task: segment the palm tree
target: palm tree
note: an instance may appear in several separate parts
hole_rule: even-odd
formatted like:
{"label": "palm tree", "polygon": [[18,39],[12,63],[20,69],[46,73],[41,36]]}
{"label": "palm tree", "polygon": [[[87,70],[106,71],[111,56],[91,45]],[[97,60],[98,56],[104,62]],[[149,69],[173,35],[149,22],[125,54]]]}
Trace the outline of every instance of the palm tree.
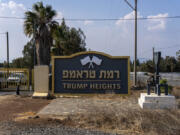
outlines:
{"label": "palm tree", "polygon": [[57,24],[57,22],[52,19],[56,16],[56,11],[52,9],[52,7],[48,5],[44,6],[42,2],[38,2],[32,6],[32,11],[29,11],[25,12],[24,31],[26,35],[27,36],[32,38],[33,37],[35,41],[36,48],[37,62],[38,65],[49,65],[50,61],[50,48],[52,45],[52,40],[53,42],[52,35],[53,28],[55,28]]}

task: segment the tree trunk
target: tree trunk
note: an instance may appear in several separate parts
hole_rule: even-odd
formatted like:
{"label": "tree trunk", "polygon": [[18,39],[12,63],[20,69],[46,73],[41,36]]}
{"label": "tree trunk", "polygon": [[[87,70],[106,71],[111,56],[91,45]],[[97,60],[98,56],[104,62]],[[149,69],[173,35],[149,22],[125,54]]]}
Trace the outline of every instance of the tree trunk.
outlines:
{"label": "tree trunk", "polygon": [[43,32],[42,30],[38,39],[37,38],[36,47],[37,61],[37,65],[49,65],[50,63],[50,47],[52,43],[51,44],[52,40],[51,35],[49,33],[48,29],[46,28],[44,28]]}
{"label": "tree trunk", "polygon": [[40,57],[40,45],[39,41],[40,43],[39,39],[36,39],[36,53],[37,59],[36,57],[37,61],[37,65],[40,65],[41,62]]}

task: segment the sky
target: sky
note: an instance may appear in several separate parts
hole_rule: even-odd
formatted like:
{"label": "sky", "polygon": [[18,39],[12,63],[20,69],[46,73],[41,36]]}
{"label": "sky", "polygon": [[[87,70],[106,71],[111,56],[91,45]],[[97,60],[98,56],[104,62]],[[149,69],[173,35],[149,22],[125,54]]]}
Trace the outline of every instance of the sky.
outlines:
{"label": "sky", "polygon": [[[86,46],[88,50],[104,52],[113,56],[130,56],[132,60],[134,57],[134,20],[120,20],[123,19],[130,19],[134,18],[134,13],[132,9],[122,0],[40,0],[46,5],[51,5],[53,9],[57,11],[56,19],[66,18],[71,19],[86,19],[82,21],[66,21],[68,26],[77,28],[81,28],[86,36]],[[156,19],[138,20],[138,47],[137,56],[141,61],[145,60],[152,59],[152,48],[154,47],[156,51],[161,51],[163,56],[176,56],[176,52],[180,49],[180,17],[175,19]],[[24,46],[30,39],[25,36],[23,29],[23,19],[14,19],[0,18],[0,63],[6,60],[7,53],[6,52],[6,35],[2,33],[9,32],[10,60],[18,57],[22,57],[22,51]],[[138,0],[138,17],[153,18],[159,17],[163,17],[180,16],[180,0]],[[24,17],[25,12],[32,9],[32,5],[39,0],[0,0],[0,17]],[[110,18],[116,19],[118,20],[108,21],[92,21],[87,19],[107,19]],[[133,5],[134,5],[134,0],[127,0]],[[60,23],[60,20],[57,21]]]}

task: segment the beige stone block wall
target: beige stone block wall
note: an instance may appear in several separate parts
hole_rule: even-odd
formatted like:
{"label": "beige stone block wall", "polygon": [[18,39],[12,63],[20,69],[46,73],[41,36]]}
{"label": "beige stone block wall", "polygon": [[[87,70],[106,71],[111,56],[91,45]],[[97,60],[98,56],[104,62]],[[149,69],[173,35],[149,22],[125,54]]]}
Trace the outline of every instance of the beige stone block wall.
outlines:
{"label": "beige stone block wall", "polygon": [[49,71],[49,67],[45,65],[41,66],[35,66],[34,69],[34,92],[41,93],[48,93],[49,87],[49,76],[48,78]]}

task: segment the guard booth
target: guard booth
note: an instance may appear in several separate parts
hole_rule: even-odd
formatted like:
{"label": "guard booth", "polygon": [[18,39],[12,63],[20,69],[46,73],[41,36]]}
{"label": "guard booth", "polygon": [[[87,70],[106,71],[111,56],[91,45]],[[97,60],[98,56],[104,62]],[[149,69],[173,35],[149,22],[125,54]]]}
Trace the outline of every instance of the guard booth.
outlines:
{"label": "guard booth", "polygon": [[18,85],[20,85],[20,90],[29,90],[29,69],[21,68],[0,68],[0,90],[16,90]]}

